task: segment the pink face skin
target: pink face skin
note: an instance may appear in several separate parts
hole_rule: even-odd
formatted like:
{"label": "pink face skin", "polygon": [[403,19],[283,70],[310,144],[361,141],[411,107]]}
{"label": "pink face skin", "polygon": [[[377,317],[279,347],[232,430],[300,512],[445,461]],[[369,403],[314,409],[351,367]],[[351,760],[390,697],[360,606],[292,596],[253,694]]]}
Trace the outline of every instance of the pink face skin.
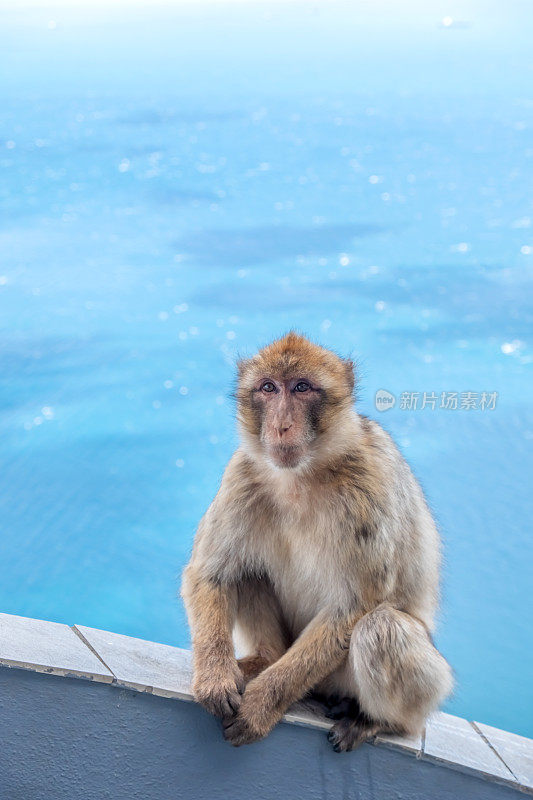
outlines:
{"label": "pink face skin", "polygon": [[306,377],[283,379],[264,378],[255,385],[253,399],[254,408],[261,414],[261,440],[271,461],[280,468],[295,468],[307,454],[311,442],[316,438],[320,412],[324,397],[324,391]]}

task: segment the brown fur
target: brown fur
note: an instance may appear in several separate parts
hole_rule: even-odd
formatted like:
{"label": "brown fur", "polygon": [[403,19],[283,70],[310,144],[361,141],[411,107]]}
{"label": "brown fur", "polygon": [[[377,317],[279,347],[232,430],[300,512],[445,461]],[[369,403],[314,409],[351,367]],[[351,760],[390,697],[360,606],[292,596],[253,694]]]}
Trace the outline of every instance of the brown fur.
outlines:
{"label": "brown fur", "polygon": [[[356,414],[353,408],[353,364],[291,332],[239,366],[238,415],[242,444],[228,464],[218,494],[199,525],[191,561],[184,575],[183,594],[192,630],[195,665],[194,690],[198,700],[224,720],[225,736],[236,746],[264,737],[291,703],[313,689],[329,696],[357,698],[359,713],[334,725],[331,736],[337,750],[351,749],[377,730],[419,731],[426,717],[451,689],[451,671],[430,640],[438,589],[439,543],[437,531],[417,482],[389,436],[376,423]],[[245,657],[236,663],[231,636]]]}

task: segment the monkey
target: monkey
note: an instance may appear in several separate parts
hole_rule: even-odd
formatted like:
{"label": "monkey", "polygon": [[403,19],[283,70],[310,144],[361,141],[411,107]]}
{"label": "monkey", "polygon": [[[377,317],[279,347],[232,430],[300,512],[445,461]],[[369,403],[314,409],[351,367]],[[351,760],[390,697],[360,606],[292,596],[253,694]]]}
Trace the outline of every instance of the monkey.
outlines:
{"label": "monkey", "polygon": [[224,738],[236,747],[263,739],[295,701],[313,695],[342,710],[333,717],[329,739],[337,752],[352,750],[381,732],[411,735],[420,733],[429,714],[448,696],[453,686],[452,669],[431,641],[439,593],[440,537],[421,488],[392,439],[378,423],[356,412],[354,401],[354,363],[292,331],[239,363],[236,396],[240,444],[225,469],[218,493],[199,524],[190,561],[183,572],[182,593],[192,635],[193,659],[193,693],[196,700],[222,721]]}

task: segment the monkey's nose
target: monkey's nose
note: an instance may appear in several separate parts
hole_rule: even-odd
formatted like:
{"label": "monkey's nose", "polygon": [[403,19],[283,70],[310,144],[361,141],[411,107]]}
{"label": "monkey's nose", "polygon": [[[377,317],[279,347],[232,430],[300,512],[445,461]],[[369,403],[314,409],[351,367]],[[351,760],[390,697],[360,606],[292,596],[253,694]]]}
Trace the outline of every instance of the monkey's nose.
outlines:
{"label": "monkey's nose", "polygon": [[292,423],[291,423],[279,427],[279,435],[282,436],[292,427]]}

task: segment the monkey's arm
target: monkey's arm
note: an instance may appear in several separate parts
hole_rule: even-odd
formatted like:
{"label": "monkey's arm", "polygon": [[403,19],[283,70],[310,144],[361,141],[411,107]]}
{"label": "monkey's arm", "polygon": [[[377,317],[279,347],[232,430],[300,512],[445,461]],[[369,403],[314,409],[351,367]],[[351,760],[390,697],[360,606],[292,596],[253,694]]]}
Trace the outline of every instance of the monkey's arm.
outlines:
{"label": "monkey's arm", "polygon": [[234,613],[231,591],[228,587],[204,577],[199,569],[192,562],[185,570],[183,581],[182,592],[192,632],[194,676],[192,688],[196,699],[209,711],[218,717],[227,717],[237,710],[241,701],[241,694],[244,689],[244,680],[235,658],[231,632]]}
{"label": "monkey's arm", "polygon": [[347,656],[352,631],[362,613],[335,614],[323,612],[313,619],[283,656],[247,685],[239,710],[235,716],[224,720],[224,737],[237,746],[255,741],[264,737],[281,718],[289,706],[339,666]]}

